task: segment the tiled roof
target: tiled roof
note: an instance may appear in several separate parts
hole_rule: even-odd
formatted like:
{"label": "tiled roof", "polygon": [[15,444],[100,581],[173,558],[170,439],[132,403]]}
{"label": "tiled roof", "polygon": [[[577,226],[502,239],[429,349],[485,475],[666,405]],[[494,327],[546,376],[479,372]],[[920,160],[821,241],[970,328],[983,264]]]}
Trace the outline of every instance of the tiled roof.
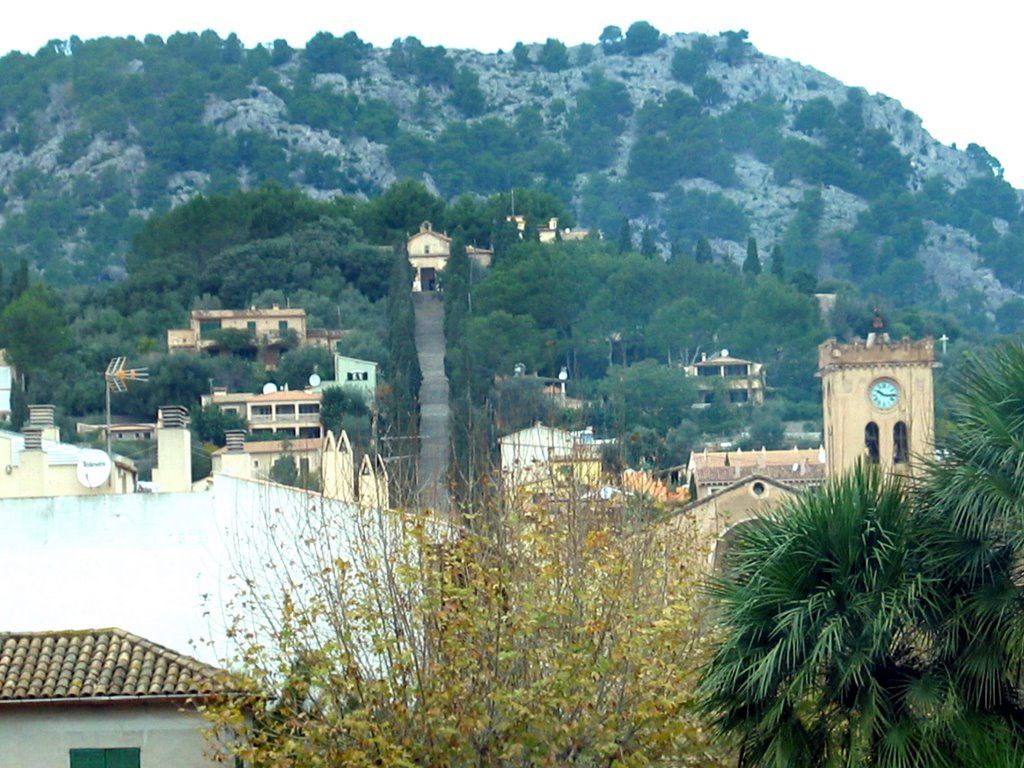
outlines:
{"label": "tiled roof", "polygon": [[244,310],[229,309],[209,310],[191,310],[192,319],[220,319],[276,317],[305,317],[307,313],[305,308],[275,307],[273,308],[255,308]]}
{"label": "tiled roof", "polygon": [[57,699],[84,700],[95,698],[173,697],[222,693],[228,690],[226,672],[117,628],[72,631],[32,632],[0,632],[0,704],[7,702]]}
{"label": "tiled roof", "polygon": [[825,477],[825,465],[818,463],[802,463],[791,465],[770,464],[765,466],[745,466],[711,467],[695,468],[694,473],[697,485],[710,485],[714,484],[729,485],[740,479],[756,475],[787,483],[822,483]]}
{"label": "tiled roof", "polygon": [[790,465],[803,463],[825,465],[825,458],[822,448],[816,449],[798,449],[735,451],[694,451],[691,455],[691,468],[696,469],[718,467],[764,467],[774,465]]}

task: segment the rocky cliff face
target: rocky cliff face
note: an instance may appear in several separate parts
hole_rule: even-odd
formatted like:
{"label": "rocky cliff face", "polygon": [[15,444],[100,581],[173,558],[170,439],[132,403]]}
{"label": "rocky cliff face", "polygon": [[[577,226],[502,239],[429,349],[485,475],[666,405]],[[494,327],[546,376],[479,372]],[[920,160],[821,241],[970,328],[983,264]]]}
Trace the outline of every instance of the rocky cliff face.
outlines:
{"label": "rocky cliff face", "polygon": [[[607,53],[600,45],[568,49],[568,66],[552,72],[537,64],[524,66],[523,54],[538,59],[543,46],[527,46],[518,54],[447,50],[445,59],[474,76],[485,107],[470,119],[452,103],[452,89],[395,75],[386,50],[366,49],[358,78],[334,72],[314,73],[307,83],[314,91],[384,105],[396,117],[398,134],[431,143],[452,126],[496,118],[512,123],[527,103],[538,109],[544,135],[563,146],[570,115],[593,70],[623,85],[632,105],[607,164],[596,172],[615,182],[629,178],[631,151],[638,139],[638,115],[645,104],[661,104],[672,90],[693,94],[694,88],[673,78],[673,59],[678,51],[693,48],[700,36],[679,34],[665,38],[663,47],[639,56]],[[1,129],[9,138],[24,134],[29,120],[37,138],[32,144],[9,139],[0,146],[0,233],[8,250],[29,253],[40,268],[59,273],[54,261],[43,264],[25,229],[41,188],[54,200],[71,199],[67,212],[77,223],[55,230],[60,242],[51,243],[69,262],[83,261],[95,235],[89,221],[98,214],[137,221],[152,212],[225,184],[224,173],[187,165],[165,168],[156,189],[145,190],[154,162],[133,127],[119,135],[88,127],[72,86],[60,80],[50,83],[43,109],[5,117]],[[342,193],[372,196],[403,176],[389,151],[395,137],[310,126],[294,118],[288,99],[304,76],[301,51],[272,69],[274,88],[255,77],[242,95],[207,95],[200,123],[225,139],[262,136],[286,159],[285,179],[322,199]],[[772,165],[752,152],[736,151],[734,182],[724,185],[700,176],[678,178],[672,187],[718,194],[737,204],[747,216],[748,232],[765,250],[783,239],[808,189],[820,190],[822,209],[815,236],[822,242],[853,227],[870,202],[849,189],[793,178],[781,180]],[[782,135],[813,143],[821,140],[793,128],[802,106],[823,96],[839,106],[847,97],[848,87],[830,76],[792,61],[765,56],[748,46],[739,61],[709,60],[705,74],[720,84],[721,96],[703,107],[709,115],[724,115],[737,104],[769,96],[783,109]],[[863,120],[868,129],[883,129],[911,167],[906,190],[918,193],[930,177],[941,177],[952,194],[986,171],[965,152],[937,143],[922,127],[921,119],[885,95],[864,96]],[[983,265],[975,236],[947,223],[925,221],[925,237],[915,256],[945,298],[965,290],[978,291],[992,309],[1016,294]],[[669,250],[666,192],[654,191],[650,208],[634,216],[634,227],[651,227],[663,252]],[[131,231],[125,229],[106,246],[111,258],[92,272],[92,277],[116,277]],[[95,206],[72,194],[86,183],[113,186],[123,195],[107,195]],[[299,160],[328,157],[340,172],[327,179],[312,179]],[[241,186],[261,184],[266,174],[241,161],[230,175]],[[747,246],[740,238],[712,238],[716,250],[740,261]],[[575,172],[566,188],[577,206],[588,175]],[[826,246],[817,276],[828,279],[835,269]],[[441,192],[429,168],[416,174],[430,189]],[[123,64],[128,73],[145,67],[134,59]]]}

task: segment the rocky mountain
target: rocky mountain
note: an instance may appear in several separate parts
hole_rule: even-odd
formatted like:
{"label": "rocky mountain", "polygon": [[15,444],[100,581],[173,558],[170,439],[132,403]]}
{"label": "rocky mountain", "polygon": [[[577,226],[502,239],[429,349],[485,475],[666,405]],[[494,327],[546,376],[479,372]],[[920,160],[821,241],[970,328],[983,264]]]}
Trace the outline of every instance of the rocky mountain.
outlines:
{"label": "rocky mountain", "polygon": [[445,199],[531,186],[555,193],[571,205],[577,223],[617,237],[627,220],[636,246],[643,237],[665,256],[706,239],[720,256],[742,261],[753,239],[765,261],[774,249],[788,266],[826,285],[849,281],[896,304],[926,303],[990,312],[1017,304],[1024,283],[1022,198],[1002,178],[998,161],[976,144],[961,150],[934,141],[919,119],[889,96],[868,94],[802,64],[760,54],[742,33],[665,35],[640,21],[625,32],[609,26],[598,43],[570,48],[553,39],[493,54],[422,46],[414,37],[377,50],[355,36],[320,33],[297,51],[282,41],[248,50],[211,32],[145,38],[54,41],[34,56],[11,54],[0,60],[0,265],[8,269],[24,258],[55,284],[117,279],[139,222],[195,195],[272,182],[301,187],[315,197],[374,196],[396,180],[415,179]]}

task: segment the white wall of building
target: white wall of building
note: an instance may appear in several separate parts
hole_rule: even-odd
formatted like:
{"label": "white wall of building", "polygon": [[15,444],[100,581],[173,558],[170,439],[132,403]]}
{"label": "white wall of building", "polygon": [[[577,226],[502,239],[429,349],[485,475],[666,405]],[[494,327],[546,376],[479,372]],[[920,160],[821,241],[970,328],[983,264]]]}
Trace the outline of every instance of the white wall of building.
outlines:
{"label": "white wall of building", "polygon": [[[0,559],[8,576],[6,589],[0,590],[0,628],[13,631],[95,628],[114,626],[212,664],[221,664],[232,652],[226,636],[227,606],[236,590],[230,576],[262,559],[281,564],[300,542],[317,533],[318,510],[329,504],[335,518],[348,516],[347,508],[296,489],[216,475],[212,490],[206,492],[7,500],[0,502]],[[340,538],[346,533],[334,528]]]}
{"label": "white wall of building", "polygon": [[63,768],[69,765],[70,749],[131,747],[140,748],[140,763],[143,768],[211,768],[217,764],[209,757],[211,750],[201,732],[204,722],[196,713],[177,710],[180,704],[154,703],[141,704],[0,705],[0,765],[21,768]]}

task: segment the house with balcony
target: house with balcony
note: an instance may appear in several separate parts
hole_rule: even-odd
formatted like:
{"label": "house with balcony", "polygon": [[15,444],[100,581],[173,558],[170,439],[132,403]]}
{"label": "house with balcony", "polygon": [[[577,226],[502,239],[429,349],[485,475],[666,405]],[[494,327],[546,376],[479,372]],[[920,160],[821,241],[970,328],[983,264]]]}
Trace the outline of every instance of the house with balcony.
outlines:
{"label": "house with balcony", "polygon": [[763,405],[765,391],[764,364],[731,356],[728,350],[723,349],[720,353],[709,356],[702,354],[700,360],[684,367],[685,375],[695,378],[699,396],[697,407],[711,405],[719,395],[727,398],[727,403],[735,405]]}
{"label": "house with balcony", "polygon": [[168,329],[166,338],[168,351],[204,351],[212,354],[231,353],[247,355],[262,362],[267,368],[275,368],[283,352],[294,347],[308,345],[322,346],[333,351],[335,345],[345,332],[335,330],[308,328],[306,310],[301,308],[281,307],[275,304],[269,309],[252,308],[243,310],[222,309],[212,310],[192,310],[188,329]]}
{"label": "house with balcony", "polygon": [[284,434],[300,438],[321,438],[323,434],[320,421],[321,395],[317,393],[282,390],[260,394],[242,393],[230,393],[222,388],[215,388],[213,393],[201,396],[202,407],[215,406],[227,413],[233,413],[245,420],[248,433],[254,435]]}

